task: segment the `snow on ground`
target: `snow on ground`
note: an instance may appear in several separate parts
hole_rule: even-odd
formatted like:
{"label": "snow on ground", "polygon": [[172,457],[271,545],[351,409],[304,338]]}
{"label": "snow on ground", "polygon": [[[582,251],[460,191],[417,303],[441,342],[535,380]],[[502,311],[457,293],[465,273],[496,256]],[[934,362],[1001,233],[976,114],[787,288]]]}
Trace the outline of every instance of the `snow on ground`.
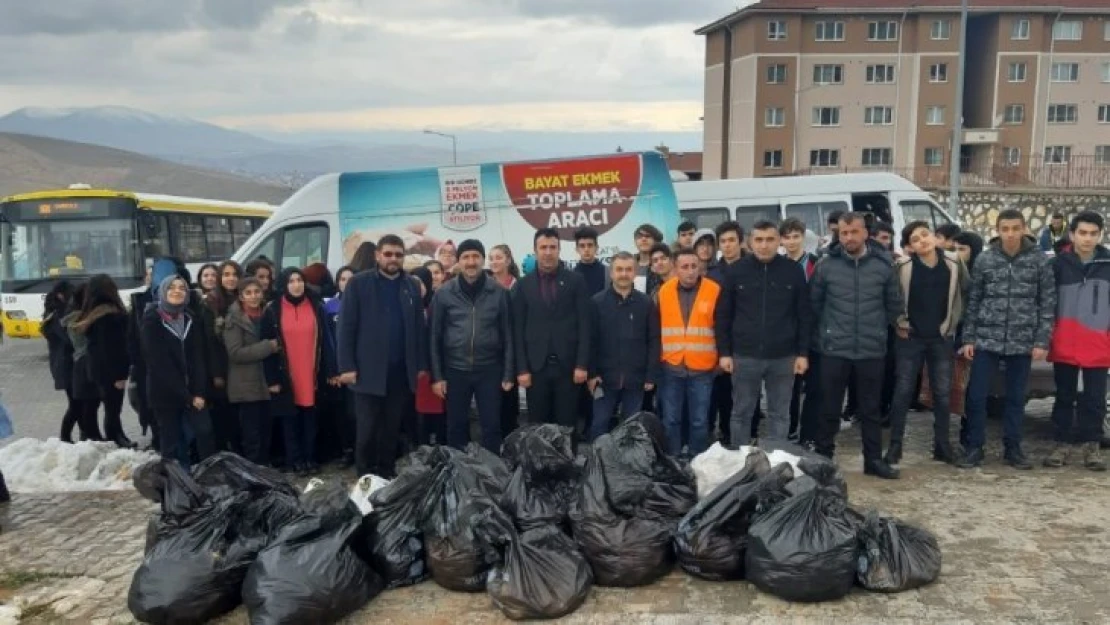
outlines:
{"label": "snow on ground", "polygon": [[137,467],[158,457],[154,453],[120,449],[112,443],[81,442],[73,444],[64,443],[55,437],[45,440],[22,438],[0,449],[0,468],[11,491],[19,493],[33,493],[114,490],[125,490],[131,488],[132,471]]}
{"label": "snow on ground", "polygon": [[9,605],[0,605],[0,625],[18,625],[20,621],[21,611],[18,607]]}

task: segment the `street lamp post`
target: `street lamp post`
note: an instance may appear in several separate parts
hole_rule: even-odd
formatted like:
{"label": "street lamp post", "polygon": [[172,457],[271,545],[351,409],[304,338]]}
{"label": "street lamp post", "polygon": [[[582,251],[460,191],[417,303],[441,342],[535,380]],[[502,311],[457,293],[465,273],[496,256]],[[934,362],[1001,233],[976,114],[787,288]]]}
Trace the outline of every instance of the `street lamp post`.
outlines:
{"label": "street lamp post", "polygon": [[452,143],[452,159],[453,165],[457,165],[457,139],[456,135],[436,131],[429,129],[425,129],[423,132],[430,135],[434,135],[450,139]]}
{"label": "street lamp post", "polygon": [[968,0],[962,0],[959,41],[954,119],[951,151],[950,158],[950,169],[949,214],[954,218],[958,215],[959,201],[961,153],[963,126],[963,115],[966,55],[966,39],[968,24]]}

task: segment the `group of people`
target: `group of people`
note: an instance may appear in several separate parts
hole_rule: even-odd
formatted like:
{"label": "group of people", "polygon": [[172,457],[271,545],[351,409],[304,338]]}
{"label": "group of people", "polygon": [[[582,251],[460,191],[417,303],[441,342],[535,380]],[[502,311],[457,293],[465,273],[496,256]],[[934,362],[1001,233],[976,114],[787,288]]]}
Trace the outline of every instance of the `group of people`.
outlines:
{"label": "group of people", "polygon": [[[1025,386],[1032,359],[1053,360],[1058,390],[1053,414],[1058,444],[1044,464],[1062,467],[1078,444],[1086,467],[1104,471],[1100,450],[1110,352],[1110,252],[1100,244],[1105,224],[1098,213],[1084,212],[1071,219],[1067,242],[1052,259],[1040,250],[1020,212],[1007,210],[997,216],[998,237],[987,245],[975,234],[916,221],[905,225],[897,252],[893,228],[862,212],[829,215],[830,240],[815,255],[805,251],[806,225],[795,218],[756,222],[749,232],[731,220],[710,231],[683,222],[672,245],[649,223],[635,230],[635,253],[620,252],[603,262],[598,256],[598,234],[588,227],[575,233],[576,262],[563,262],[559,232],[544,228],[533,233],[532,271],[522,274],[507,246],[466,239],[422,266],[407,266],[404,240],[391,234],[364,246],[334,277],[322,263],[279,271],[263,257],[242,268],[231,260],[201,268],[195,292],[181,262],[161,258],[152,266],[150,286],[124,306],[110,277],[97,275],[76,289],[61,283],[48,297],[44,323],[56,385],[70,399],[60,435],[70,441],[75,424],[84,438],[130,446],[119,417],[130,378],[141,423],[153,428],[156,449],[187,464],[224,448],[253,460],[311,474],[321,461],[342,456],[362,473],[392,477],[397,457],[419,443],[466,446],[476,424],[481,445],[496,453],[504,436],[518,425],[520,388],[526,395],[529,421],[571,426],[590,441],[610,430],[616,418],[647,409],[661,414],[671,454],[693,456],[706,450],[714,436],[731,446],[798,442],[832,459],[845,413],[854,414],[862,432],[865,474],[897,479],[907,414],[916,404],[924,367],[932,394],[935,459],[968,468],[984,462],[986,402],[1000,362],[1006,365],[1005,461],[1018,468],[1031,468],[1020,443]],[[971,360],[959,450],[948,440],[955,359]],[[884,454],[882,433],[884,422],[892,429]],[[105,413],[103,434],[96,416],[102,404]]]}

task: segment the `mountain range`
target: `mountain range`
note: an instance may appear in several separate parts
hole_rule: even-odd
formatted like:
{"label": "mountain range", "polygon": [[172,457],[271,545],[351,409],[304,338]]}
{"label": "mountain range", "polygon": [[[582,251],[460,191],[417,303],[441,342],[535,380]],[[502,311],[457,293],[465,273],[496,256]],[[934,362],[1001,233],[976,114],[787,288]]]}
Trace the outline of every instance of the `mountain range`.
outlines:
{"label": "mountain range", "polygon": [[454,156],[449,138],[401,131],[310,133],[245,132],[185,117],[154,113],[120,106],[59,109],[32,107],[20,109],[0,117],[0,132],[51,138],[110,147],[197,167],[228,172],[279,186],[298,186],[320,173],[449,165],[455,157],[458,163],[471,163],[609,153],[621,148],[627,151],[646,150],[664,144],[676,151],[700,150],[700,134],[667,132],[654,133],[632,132],[589,133],[581,132],[457,132],[458,154]]}

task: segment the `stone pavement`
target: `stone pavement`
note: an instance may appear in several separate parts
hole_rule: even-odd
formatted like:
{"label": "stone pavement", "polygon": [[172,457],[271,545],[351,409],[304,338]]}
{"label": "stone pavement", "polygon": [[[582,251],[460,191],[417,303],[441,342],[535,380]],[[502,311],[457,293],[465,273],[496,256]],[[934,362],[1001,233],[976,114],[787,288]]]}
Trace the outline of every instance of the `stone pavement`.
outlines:
{"label": "stone pavement", "polygon": [[[594,589],[586,604],[564,622],[589,624],[637,622],[658,624],[747,623],[1093,623],[1110,623],[1110,598],[1105,570],[1110,559],[1110,489],[1105,488],[1109,474],[1095,474],[1076,467],[1018,473],[999,461],[999,423],[990,423],[990,439],[996,443],[984,468],[965,472],[929,461],[931,428],[929,415],[911,414],[902,481],[888,482],[862,477],[857,429],[841,433],[842,457],[853,504],[859,508],[875,507],[936,532],[945,556],[941,579],[930,587],[897,595],[880,595],[858,590],[842,601],[817,605],[788,604],[759,592],[746,582],[710,583],[677,572],[649,587],[636,589]],[[20,605],[28,623],[132,623],[125,601],[131,576],[141,559],[147,516],[155,507],[131,493],[19,495],[0,510],[0,602]],[[505,623],[486,595],[451,593],[430,582],[417,587],[385,592],[347,622],[383,624]],[[1031,402],[1027,424],[1028,452],[1038,460],[1048,451],[1048,401]],[[12,386],[0,370],[6,400],[16,407],[37,404],[23,396],[25,383],[43,373],[19,370],[20,383]],[[39,427],[17,412],[17,427],[23,433],[38,431]],[[246,623],[242,608],[220,622]],[[57,419],[43,408],[43,418]]]}

